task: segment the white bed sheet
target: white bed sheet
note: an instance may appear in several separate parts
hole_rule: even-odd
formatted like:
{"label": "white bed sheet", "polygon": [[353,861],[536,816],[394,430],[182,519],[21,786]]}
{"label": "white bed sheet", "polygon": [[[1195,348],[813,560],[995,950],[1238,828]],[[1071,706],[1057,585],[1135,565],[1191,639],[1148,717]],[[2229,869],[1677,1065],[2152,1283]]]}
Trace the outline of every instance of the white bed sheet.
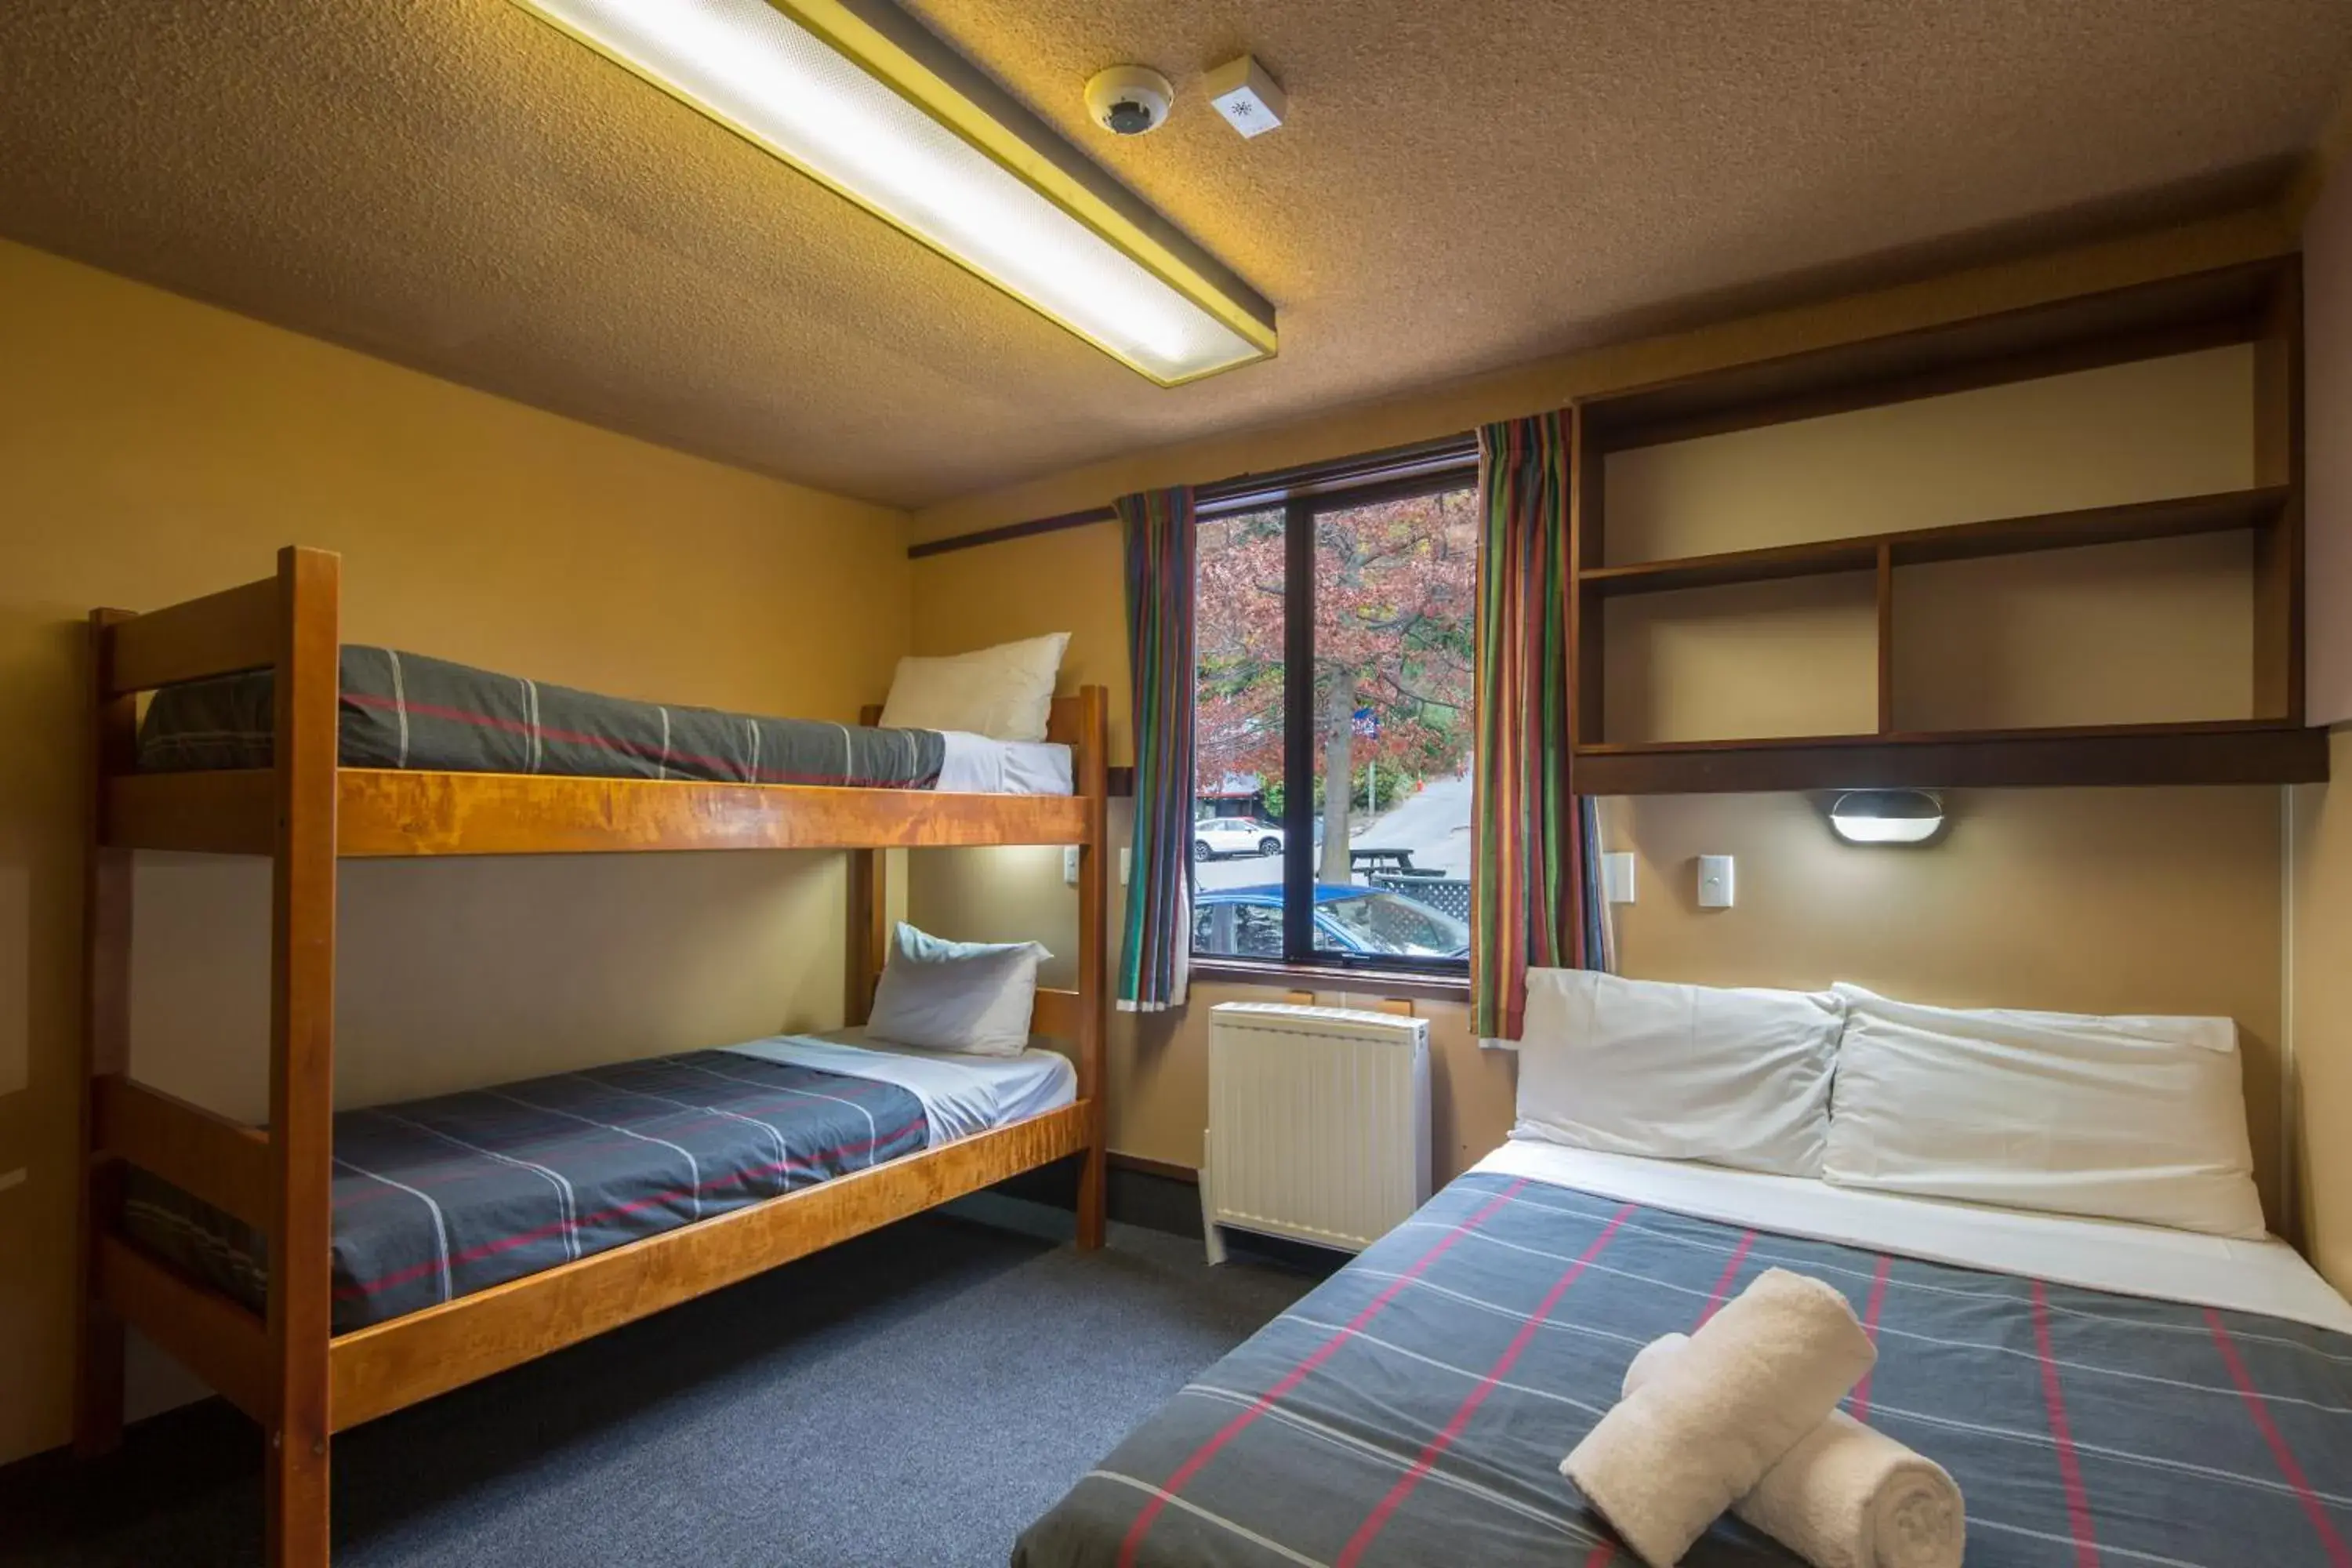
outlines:
{"label": "white bed sheet", "polygon": [[935,791],[950,793],[1069,795],[1074,793],[1072,752],[1069,746],[1055,742],[1000,741],[971,732],[941,731],[945,750]]}
{"label": "white bed sheet", "polygon": [[2352,1334],[2352,1306],[2283,1241],[2238,1239],[2144,1225],[2073,1217],[1836,1187],[1816,1179],[1738,1171],[1693,1163],[1606,1153],[1514,1138],[1473,1168],[1727,1223],[1957,1265],[2042,1279],[2116,1293],[2264,1314]]}
{"label": "white bed sheet", "polygon": [[778,1036],[724,1047],[730,1051],[763,1060],[891,1083],[912,1093],[923,1104],[932,1147],[1074,1102],[1077,1085],[1075,1066],[1060,1053],[1034,1046],[1017,1056],[982,1056],[923,1050],[869,1040],[862,1029],[853,1028],[815,1036]]}

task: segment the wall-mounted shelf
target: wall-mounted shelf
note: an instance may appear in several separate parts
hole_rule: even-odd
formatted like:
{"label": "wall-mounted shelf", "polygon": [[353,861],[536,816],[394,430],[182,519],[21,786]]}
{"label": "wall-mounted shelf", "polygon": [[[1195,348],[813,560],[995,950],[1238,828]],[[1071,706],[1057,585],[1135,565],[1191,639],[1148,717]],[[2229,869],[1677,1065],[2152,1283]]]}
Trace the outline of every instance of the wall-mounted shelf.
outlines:
{"label": "wall-mounted shelf", "polygon": [[1582,591],[1605,597],[1877,569],[1882,549],[1896,567],[2247,529],[2276,521],[2293,493],[2284,486],[2263,486],[2239,491],[2021,517],[1591,569],[1578,574]]}
{"label": "wall-mounted shelf", "polygon": [[[2326,734],[2303,727],[2301,301],[2299,258],[2285,257],[1743,366],[1586,401],[1575,407],[1571,616],[1576,695],[1570,767],[1574,789],[1588,795],[1770,791],[1859,787],[2274,784],[2326,778]],[[2253,486],[2228,491],[1661,560],[1611,563],[1606,544],[1606,473],[1612,453],[2243,342],[2254,345]],[[1926,731],[1898,724],[1895,683],[1898,572],[1938,563],[2231,531],[2252,535],[2252,715],[2242,719],[2029,729]],[[1877,603],[1877,727],[1873,732],[1627,743],[1606,738],[1607,604],[1615,598],[1838,574],[1874,574]]]}
{"label": "wall-mounted shelf", "polygon": [[1596,795],[1725,793],[1849,788],[2282,784],[2323,781],[2328,776],[2326,731],[2260,721],[1969,732],[1888,733],[1582,747],[1571,763],[1578,791]]}
{"label": "wall-mounted shelf", "polygon": [[1589,438],[1603,450],[1622,450],[2258,340],[2277,328],[2282,303],[2301,301],[2296,258],[2291,257],[2228,267],[1735,366],[1591,399],[1580,405]]}

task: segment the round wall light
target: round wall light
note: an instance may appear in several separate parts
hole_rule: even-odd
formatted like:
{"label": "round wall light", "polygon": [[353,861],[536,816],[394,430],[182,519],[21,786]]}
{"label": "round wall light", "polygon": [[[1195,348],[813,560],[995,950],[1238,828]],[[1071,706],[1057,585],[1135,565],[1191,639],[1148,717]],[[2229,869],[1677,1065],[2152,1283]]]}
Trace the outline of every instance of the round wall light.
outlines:
{"label": "round wall light", "polygon": [[1851,790],[1839,795],[1831,808],[1830,819],[1833,831],[1845,842],[1861,845],[1920,845],[1934,839],[1943,829],[1945,819],[1941,797],[1928,790]]}

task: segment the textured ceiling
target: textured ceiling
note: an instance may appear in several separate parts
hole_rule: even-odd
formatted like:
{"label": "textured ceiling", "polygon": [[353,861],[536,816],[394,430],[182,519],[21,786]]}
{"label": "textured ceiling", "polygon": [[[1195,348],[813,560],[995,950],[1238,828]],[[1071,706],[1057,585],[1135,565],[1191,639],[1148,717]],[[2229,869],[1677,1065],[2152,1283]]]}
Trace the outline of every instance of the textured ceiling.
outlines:
{"label": "textured ceiling", "polygon": [[[2340,0],[913,0],[913,7],[1273,300],[1283,312],[1280,359],[1177,390],[1160,390],[501,0],[8,0],[0,6],[0,233],[562,413],[834,490],[913,505],[1135,449],[1276,420],[1627,334],[2268,194],[2316,132],[2352,63],[2352,6]],[[1086,126],[1078,88],[1093,69],[1129,58],[1157,65],[1179,83],[1177,115],[1151,137],[1116,142]],[[1197,92],[1202,71],[1247,46],[1289,89],[1291,124],[1244,143]]]}

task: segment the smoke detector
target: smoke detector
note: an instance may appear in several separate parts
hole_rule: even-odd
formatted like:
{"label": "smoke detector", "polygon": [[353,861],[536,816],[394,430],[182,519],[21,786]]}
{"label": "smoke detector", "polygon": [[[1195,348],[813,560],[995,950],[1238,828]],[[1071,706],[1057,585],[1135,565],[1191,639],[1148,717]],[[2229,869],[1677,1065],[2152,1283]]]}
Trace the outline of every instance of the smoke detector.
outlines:
{"label": "smoke detector", "polygon": [[1102,128],[1120,136],[1141,135],[1158,128],[1168,117],[1175,91],[1166,76],[1145,66],[1121,65],[1104,69],[1087,81],[1085,96],[1091,117]]}

